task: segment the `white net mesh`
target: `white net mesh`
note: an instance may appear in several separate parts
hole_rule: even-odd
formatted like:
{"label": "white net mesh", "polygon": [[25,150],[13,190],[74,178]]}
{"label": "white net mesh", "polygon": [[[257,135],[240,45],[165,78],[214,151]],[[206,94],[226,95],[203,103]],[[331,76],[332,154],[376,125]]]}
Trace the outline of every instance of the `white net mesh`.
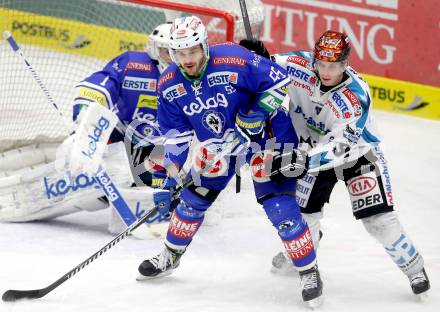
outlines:
{"label": "white net mesh", "polygon": [[[103,67],[110,60],[126,50],[144,49],[149,33],[158,25],[176,16],[189,13],[184,11],[171,11],[149,5],[147,0],[142,4],[129,4],[119,1],[79,0],[0,0],[0,31],[9,30],[23,50],[26,57],[35,69],[64,115],[70,118],[74,86],[84,78]],[[23,62],[11,49],[5,40],[0,40],[0,142],[0,152],[35,142],[60,142],[67,134],[67,130],[40,88],[26,68]],[[208,12],[201,12],[197,14],[206,22],[211,43],[225,41],[225,22],[211,17]],[[261,1],[247,0],[247,5],[253,31],[258,32],[263,20]],[[244,37],[239,1],[228,1],[228,12],[236,16],[235,27],[235,40]],[[175,0],[167,2],[192,4],[208,8],[223,9],[225,2],[218,0]]]}

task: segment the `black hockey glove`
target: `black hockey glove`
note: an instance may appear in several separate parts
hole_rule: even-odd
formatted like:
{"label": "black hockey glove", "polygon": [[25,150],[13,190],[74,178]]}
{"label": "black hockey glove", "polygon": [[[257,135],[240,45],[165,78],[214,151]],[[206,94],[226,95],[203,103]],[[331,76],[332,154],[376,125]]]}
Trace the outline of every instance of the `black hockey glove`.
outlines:
{"label": "black hockey glove", "polygon": [[309,166],[309,160],[307,156],[307,152],[297,149],[290,151],[286,151],[282,153],[277,154],[273,157],[272,164],[270,180],[274,182],[279,184],[285,182],[287,179],[292,178],[300,179],[304,177],[307,173]]}
{"label": "black hockey glove", "polygon": [[270,54],[269,52],[262,41],[255,39],[250,40],[246,39],[243,39],[238,43],[242,46],[246,48],[251,51],[254,51],[255,53],[268,59],[270,59]]}

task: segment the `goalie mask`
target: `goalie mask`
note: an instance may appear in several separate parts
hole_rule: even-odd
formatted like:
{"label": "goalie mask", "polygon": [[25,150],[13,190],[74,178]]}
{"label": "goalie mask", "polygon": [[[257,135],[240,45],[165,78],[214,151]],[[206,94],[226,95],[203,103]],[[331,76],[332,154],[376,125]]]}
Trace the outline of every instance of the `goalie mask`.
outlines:
{"label": "goalie mask", "polygon": [[147,50],[150,57],[155,60],[159,62],[159,69],[162,73],[167,66],[172,62],[169,56],[168,51],[170,39],[170,34],[172,23],[165,23],[167,24],[162,24],[156,27],[150,35],[147,44]]}
{"label": "goalie mask", "polygon": [[171,28],[171,32],[169,48],[171,58],[176,64],[180,65],[177,60],[175,51],[177,50],[189,48],[199,45],[201,45],[207,61],[209,58],[209,53],[207,31],[201,20],[195,16],[189,16],[176,19],[173,24]]}

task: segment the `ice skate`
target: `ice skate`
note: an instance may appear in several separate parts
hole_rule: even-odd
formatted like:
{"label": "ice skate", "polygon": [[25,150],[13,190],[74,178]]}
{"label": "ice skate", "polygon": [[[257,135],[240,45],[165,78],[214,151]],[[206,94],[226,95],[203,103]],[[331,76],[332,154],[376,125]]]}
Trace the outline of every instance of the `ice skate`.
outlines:
{"label": "ice skate", "polygon": [[426,293],[430,288],[430,284],[429,280],[425,271],[425,269],[423,269],[419,272],[408,276],[409,282],[410,280],[410,285],[414,294],[419,295],[426,295]]}
{"label": "ice skate", "polygon": [[180,259],[183,253],[184,252],[180,253],[167,247],[165,247],[159,254],[149,259],[143,261],[138,269],[140,275],[135,279],[139,281],[155,278],[166,276],[171,274],[175,268],[179,266]]}
{"label": "ice skate", "polygon": [[322,291],[323,285],[319,272],[317,265],[314,266],[314,267],[305,271],[299,272],[301,280],[302,296],[304,302],[311,308],[315,308],[321,305],[323,301]]}

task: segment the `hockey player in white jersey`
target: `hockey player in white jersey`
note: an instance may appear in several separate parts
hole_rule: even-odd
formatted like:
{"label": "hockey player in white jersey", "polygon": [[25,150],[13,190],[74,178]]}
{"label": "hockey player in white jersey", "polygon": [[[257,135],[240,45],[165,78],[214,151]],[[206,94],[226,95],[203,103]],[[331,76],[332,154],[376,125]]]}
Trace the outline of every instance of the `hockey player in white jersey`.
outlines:
{"label": "hockey player in white jersey", "polygon": [[[317,41],[312,52],[304,51],[272,55],[272,59],[285,68],[290,76],[291,81],[289,110],[291,118],[300,140],[301,147],[308,150],[310,161],[309,174],[299,181],[296,190],[297,199],[303,215],[310,227],[315,246],[319,245],[320,221],[323,216],[323,205],[328,202],[334,186],[338,180],[344,181],[349,194],[354,217],[361,220],[369,234],[379,241],[400,270],[408,277],[414,294],[424,293],[431,287],[424,266],[423,258],[403,228],[394,210],[394,206],[389,169],[380,145],[381,141],[375,128],[371,110],[372,100],[368,85],[362,78],[348,63],[350,51],[350,44],[346,34],[334,31],[327,31]],[[279,253],[273,260],[274,269],[282,269],[287,262],[284,253]]]}
{"label": "hockey player in white jersey", "polygon": [[[74,135],[68,138],[59,150],[57,157],[68,160],[59,166],[73,171],[76,176],[69,185],[62,171],[58,176],[53,168],[47,168],[39,180],[35,176],[31,183],[36,189],[40,184],[41,194],[34,199],[34,207],[20,214],[15,210],[10,213],[6,210],[0,208],[0,220],[19,222],[48,219],[82,210],[96,210],[108,207],[102,192],[96,185],[91,168],[103,160],[99,157],[92,159],[75,158],[75,146],[89,144],[89,130],[96,127],[105,145],[107,141],[111,143],[124,142],[129,160],[126,166],[121,165],[125,162],[119,154],[116,159],[107,163],[109,172],[115,171],[112,166],[117,166],[116,174],[121,177],[115,179],[125,184],[134,178],[135,186],[160,186],[165,174],[164,169],[149,160],[149,156],[155,145],[151,139],[156,139],[158,127],[156,123],[157,107],[157,85],[160,74],[171,62],[168,52],[168,43],[171,24],[167,23],[156,27],[149,36],[147,51],[128,51],[116,57],[102,69],[92,74],[77,85],[73,107],[73,118],[79,124]],[[163,223],[169,221],[168,209],[170,204],[167,190],[154,191],[150,188],[131,188],[127,185],[120,190],[133,208],[135,216],[140,217],[142,212],[156,204],[162,204],[165,215],[154,216],[146,222]],[[115,213],[109,226],[111,232],[118,233],[123,227]],[[115,153],[120,153],[120,148],[110,148]],[[93,148],[99,145],[93,141]],[[110,124],[107,120],[114,120]]]}
{"label": "hockey player in white jersey", "polygon": [[[308,227],[302,218],[294,196],[296,178],[289,178],[278,184],[272,181],[261,164],[278,152],[269,146],[276,146],[280,150],[297,145],[297,138],[286,111],[281,108],[289,81],[286,72],[276,64],[239,46],[229,42],[208,47],[206,29],[198,17],[192,16],[175,20],[170,38],[170,53],[174,62],[162,75],[159,82],[159,100],[158,119],[162,133],[166,134],[165,145],[166,156],[164,165],[167,169],[170,180],[177,179],[187,156],[189,147],[194,136],[202,143],[193,150],[195,155],[191,174],[194,184],[183,189],[179,202],[172,215],[165,242],[165,248],[158,255],[144,261],[139,265],[140,280],[167,275],[180,264],[181,259],[203,221],[207,210],[234,175],[236,165],[240,166],[240,160],[234,152],[230,153],[238,140],[251,144],[252,150],[244,155],[250,166],[257,200],[262,206],[284,245],[293,263],[306,275],[320,276],[316,265],[313,243]],[[310,301],[320,296],[320,289],[302,289],[303,301]],[[247,144],[238,146],[238,150],[248,151]]]}

